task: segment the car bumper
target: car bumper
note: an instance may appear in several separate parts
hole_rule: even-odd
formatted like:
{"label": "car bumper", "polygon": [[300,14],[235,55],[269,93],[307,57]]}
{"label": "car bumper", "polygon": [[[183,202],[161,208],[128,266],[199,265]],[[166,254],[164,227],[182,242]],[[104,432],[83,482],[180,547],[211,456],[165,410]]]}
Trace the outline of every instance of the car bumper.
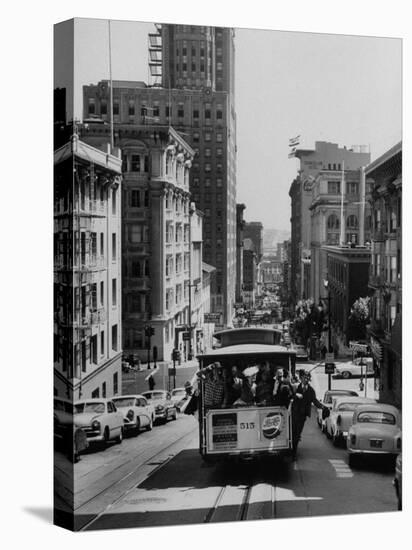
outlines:
{"label": "car bumper", "polygon": [[160,412],[155,411],[155,420],[158,419],[166,419],[167,417],[167,411],[165,410],[163,411],[158,411]]}
{"label": "car bumper", "polygon": [[124,418],[124,430],[127,431],[134,430],[137,428],[137,424],[136,420],[132,421],[126,418]]}
{"label": "car bumper", "polygon": [[365,450],[355,449],[348,447],[347,449],[350,455],[351,454],[355,454],[360,455],[358,454],[373,455],[397,455],[401,452],[400,451],[394,450],[371,450],[369,449]]}

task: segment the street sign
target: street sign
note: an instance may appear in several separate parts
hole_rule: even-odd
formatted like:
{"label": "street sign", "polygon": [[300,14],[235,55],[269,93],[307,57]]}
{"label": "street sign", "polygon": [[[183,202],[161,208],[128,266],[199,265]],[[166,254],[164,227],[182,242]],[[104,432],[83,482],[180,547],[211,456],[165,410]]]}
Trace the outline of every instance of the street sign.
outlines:
{"label": "street sign", "polygon": [[360,352],[366,354],[368,353],[368,345],[366,344],[362,344],[355,341],[350,341],[349,344],[349,346],[351,350]]}
{"label": "street sign", "polygon": [[335,370],[335,364],[333,363],[325,363],[325,374],[334,374]]}
{"label": "street sign", "polygon": [[332,353],[326,353],[325,356],[325,364],[328,363],[334,364],[334,354]]}
{"label": "street sign", "polygon": [[220,323],[221,317],[221,313],[205,313],[204,316],[204,322],[207,323]]}
{"label": "street sign", "polygon": [[190,340],[190,332],[184,332],[183,335],[183,340],[186,341]]}

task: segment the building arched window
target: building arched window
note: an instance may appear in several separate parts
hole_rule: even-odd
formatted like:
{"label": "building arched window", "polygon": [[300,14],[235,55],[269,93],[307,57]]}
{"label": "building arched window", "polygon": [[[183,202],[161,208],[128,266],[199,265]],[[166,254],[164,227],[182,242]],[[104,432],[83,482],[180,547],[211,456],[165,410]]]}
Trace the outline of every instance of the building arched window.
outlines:
{"label": "building arched window", "polygon": [[339,229],[340,227],[340,223],[339,219],[336,214],[330,214],[327,220],[327,228],[330,229]]}
{"label": "building arched window", "polygon": [[358,220],[356,216],[354,215],[349,215],[347,219],[347,228],[350,229],[357,229],[358,227]]}

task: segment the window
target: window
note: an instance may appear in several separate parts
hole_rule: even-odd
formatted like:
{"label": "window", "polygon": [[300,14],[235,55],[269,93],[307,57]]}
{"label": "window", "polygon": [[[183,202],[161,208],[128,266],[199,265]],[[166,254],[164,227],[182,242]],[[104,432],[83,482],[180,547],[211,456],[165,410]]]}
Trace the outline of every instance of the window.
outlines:
{"label": "window", "polygon": [[199,117],[199,109],[194,109],[193,112],[193,118],[198,119]]}
{"label": "window", "polygon": [[92,285],[91,283],[91,307],[93,311],[97,310],[97,283],[93,283]]}
{"label": "window", "polygon": [[129,226],[129,242],[133,243],[137,243],[144,242],[145,233],[146,233],[144,226],[140,224],[133,224]]}
{"label": "window", "polygon": [[216,134],[216,141],[218,142],[222,142],[223,137],[222,132],[221,134],[220,132]]}
{"label": "window", "polygon": [[178,107],[177,116],[181,118],[185,117],[184,116],[184,105],[180,103],[179,103]]}
{"label": "window", "polygon": [[397,257],[395,256],[391,256],[390,259],[390,282],[392,283],[396,282],[397,278],[397,272],[398,274],[397,265]]}
{"label": "window", "polygon": [[391,210],[390,217],[390,226],[389,228],[390,232],[394,232],[396,230],[397,226],[397,219],[396,212],[393,210]]}
{"label": "window", "polygon": [[155,104],[153,108],[153,115],[154,117],[158,117],[160,116],[160,112],[159,105],[157,104]]}
{"label": "window", "polygon": [[89,98],[88,103],[88,113],[91,114],[95,114],[95,108],[96,106],[95,102],[95,98]]}
{"label": "window", "polygon": [[205,187],[210,187],[211,185],[211,179],[209,178],[205,178]]}
{"label": "window", "polygon": [[116,233],[112,233],[112,261],[115,261],[117,257],[116,244]]}
{"label": "window", "polygon": [[105,354],[104,353],[104,331],[102,330],[100,334],[100,343],[101,355]]}
{"label": "window", "polygon": [[97,354],[98,356],[97,343],[97,335],[93,335],[91,338],[91,360],[93,364],[97,364],[98,363]]}
{"label": "window", "polygon": [[118,374],[117,372],[113,374],[113,393],[116,394],[118,393]]}
{"label": "window", "polygon": [[143,117],[147,115],[147,108],[145,103],[142,103],[140,110],[140,115]]}
{"label": "window", "polygon": [[336,181],[328,181],[328,194],[340,194],[340,182]]}
{"label": "window", "polygon": [[85,339],[81,343],[81,366],[82,372],[86,372],[86,365],[87,355],[86,348],[87,348]]}
{"label": "window", "polygon": [[222,178],[217,178],[216,183],[217,187],[222,187]]}
{"label": "window", "polygon": [[205,72],[205,65],[202,61],[200,64],[200,70],[202,73]]}
{"label": "window", "polygon": [[94,259],[97,255],[97,233],[93,232],[91,234],[91,254],[93,258]]}
{"label": "window", "polygon": [[354,215],[349,215],[347,219],[347,228],[356,229],[358,228],[358,220],[356,216]]}
{"label": "window", "polygon": [[211,117],[211,110],[212,109],[208,108],[206,109],[205,110],[205,119],[210,119]]}
{"label": "window", "polygon": [[114,99],[113,102],[113,115],[119,115],[120,108],[120,104],[119,99]]}
{"label": "window", "polygon": [[191,68],[192,72],[195,72],[196,70],[196,65],[193,61],[191,64]]}
{"label": "window", "polygon": [[217,107],[216,113],[216,117],[219,121],[220,120],[223,118],[223,108],[221,104],[218,104]]}
{"label": "window", "polygon": [[358,182],[348,182],[347,185],[347,194],[351,195],[355,195],[359,193],[359,186]]}
{"label": "window", "polygon": [[106,382],[103,382],[102,385],[102,397],[105,398],[106,398]]}
{"label": "window", "polygon": [[107,115],[107,101],[106,99],[102,99],[100,105],[100,111],[101,115]]}
{"label": "window", "polygon": [[206,132],[205,135],[205,140],[206,142],[211,141],[211,134],[210,132]]}
{"label": "window", "polygon": [[217,148],[216,152],[217,156],[222,156],[223,154],[223,150],[220,146],[219,148]]}
{"label": "window", "polygon": [[210,172],[211,170],[211,163],[205,163],[205,172]]}
{"label": "window", "polygon": [[197,56],[196,55],[196,50],[194,46],[192,46],[191,51],[192,58],[193,57]]}
{"label": "window", "polygon": [[115,215],[116,213],[116,198],[117,192],[114,188],[112,191],[112,214]]}
{"label": "window", "polygon": [[165,109],[165,113],[166,117],[171,117],[172,113],[172,108],[170,106],[166,106]]}
{"label": "window", "polygon": [[145,190],[144,193],[144,206],[147,207],[149,206],[149,194],[148,190]]}
{"label": "window", "polygon": [[99,388],[96,388],[96,389],[92,391],[91,396],[93,398],[99,398],[100,396],[100,392]]}
{"label": "window", "polygon": [[100,255],[103,256],[104,256],[104,233],[100,233]]}
{"label": "window", "polygon": [[183,63],[182,66],[182,68],[183,72],[187,72],[187,63]]}
{"label": "window", "polygon": [[130,206],[133,207],[139,207],[141,206],[140,197],[140,190],[131,190],[130,199]]}
{"label": "window", "polygon": [[130,99],[128,105],[128,112],[129,116],[134,116],[135,114],[135,104],[133,99]]}
{"label": "window", "polygon": [[103,306],[104,306],[104,283],[102,280],[100,283],[100,305]]}
{"label": "window", "polygon": [[140,155],[134,154],[132,155],[131,156],[131,171],[134,172],[140,172],[140,165],[141,167],[140,160]]}
{"label": "window", "polygon": [[118,347],[118,326],[117,324],[112,326],[112,350],[117,351]]}
{"label": "window", "polygon": [[118,279],[114,278],[112,280],[112,305],[115,306],[116,306],[117,302],[117,280]]}
{"label": "window", "polygon": [[332,214],[328,217],[327,224],[327,228],[330,229],[339,229],[340,227],[340,223],[339,219],[336,214]]}
{"label": "window", "polygon": [[211,155],[211,150],[210,148],[206,148],[205,151],[205,157],[210,157]]}

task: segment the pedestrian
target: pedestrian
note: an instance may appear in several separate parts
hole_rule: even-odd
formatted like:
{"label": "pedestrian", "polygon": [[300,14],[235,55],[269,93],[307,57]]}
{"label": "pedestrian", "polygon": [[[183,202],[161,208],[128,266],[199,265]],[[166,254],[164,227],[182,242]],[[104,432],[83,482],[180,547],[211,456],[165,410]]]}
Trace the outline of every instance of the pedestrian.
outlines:
{"label": "pedestrian", "polygon": [[327,352],[327,348],[325,344],[324,344],[322,348],[321,349],[322,359],[326,359],[325,358]]}
{"label": "pedestrian", "polygon": [[315,405],[318,409],[322,409],[326,408],[318,401],[314,390],[310,384],[310,374],[305,371],[299,371],[300,378],[300,382],[296,389],[296,391],[292,405],[292,444],[293,458],[296,459],[296,454],[298,443],[300,440],[302,431],[307,417],[310,417],[311,413],[311,404]]}
{"label": "pedestrian", "polygon": [[152,392],[155,386],[155,382],[154,378],[151,373],[147,380],[148,382],[150,392],[151,390]]}

